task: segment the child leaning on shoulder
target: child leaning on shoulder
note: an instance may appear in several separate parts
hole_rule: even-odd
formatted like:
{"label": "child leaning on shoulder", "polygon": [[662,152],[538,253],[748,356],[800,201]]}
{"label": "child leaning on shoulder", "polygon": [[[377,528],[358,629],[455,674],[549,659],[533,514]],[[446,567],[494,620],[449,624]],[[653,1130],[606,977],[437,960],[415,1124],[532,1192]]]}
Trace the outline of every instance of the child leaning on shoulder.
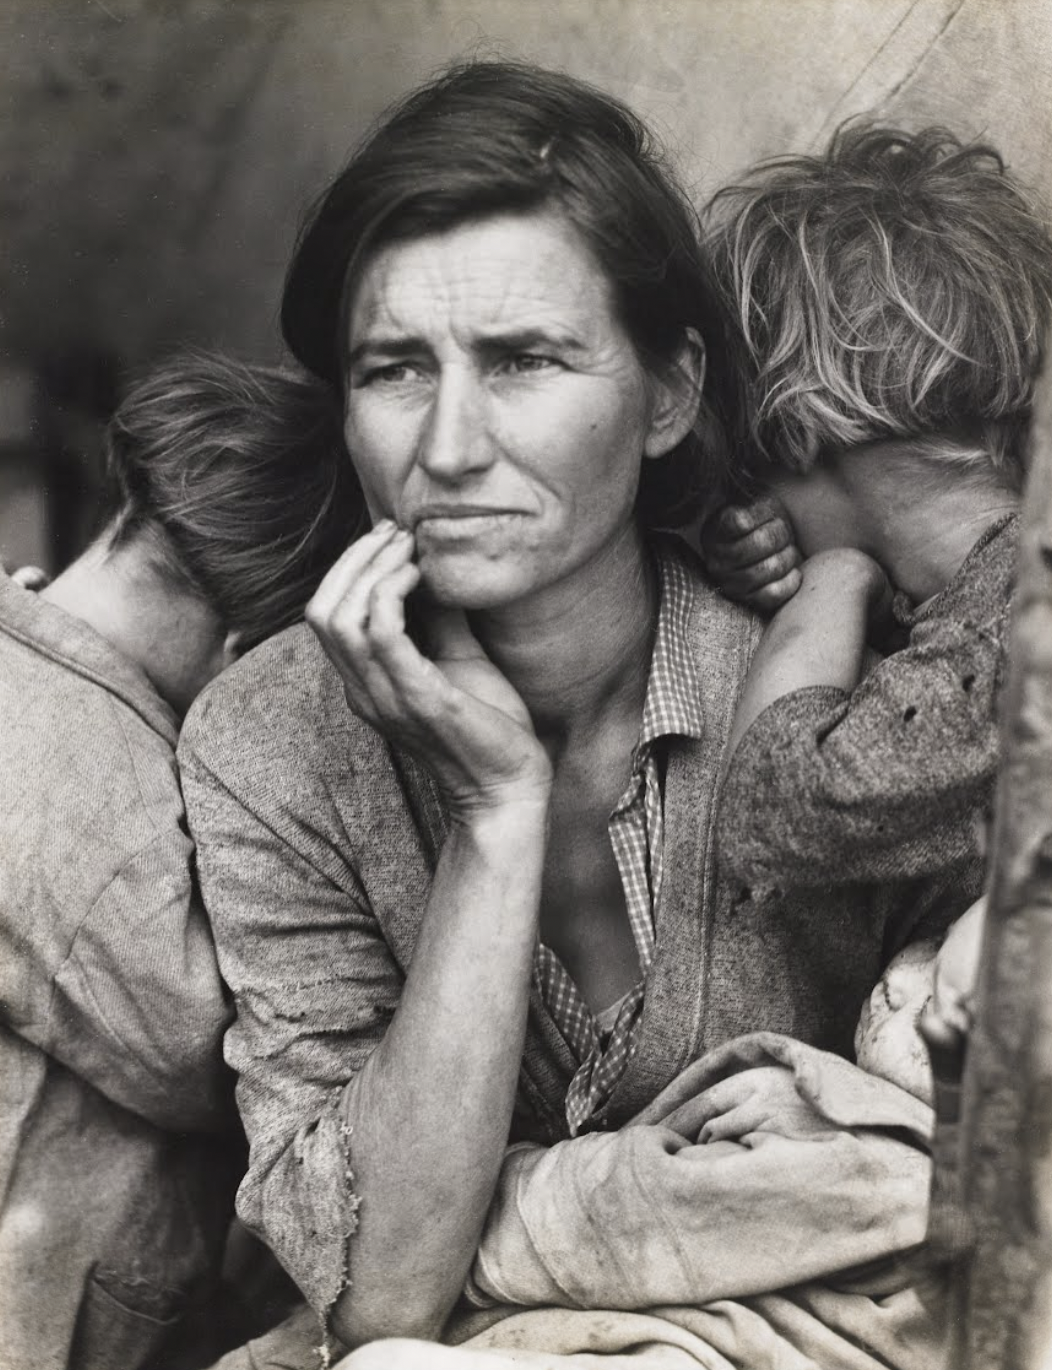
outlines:
{"label": "child leaning on shoulder", "polygon": [[[1045,223],[995,151],[933,127],[916,134],[851,123],[838,131],[824,154],[766,162],[717,196],[709,208],[710,236],[723,289],[740,326],[750,367],[751,445],[743,457],[742,500],[704,531],[704,554],[714,579],[731,595],[773,612],[750,672],[728,749],[718,834],[720,862],[745,883],[803,887],[855,882],[910,882],[970,856],[982,881],[981,832],[992,805],[1019,497],[1026,469],[1026,437],[1034,386],[1052,313],[1052,243]],[[920,912],[911,939],[941,938],[961,907]],[[920,948],[907,955],[916,974],[926,958]]]}

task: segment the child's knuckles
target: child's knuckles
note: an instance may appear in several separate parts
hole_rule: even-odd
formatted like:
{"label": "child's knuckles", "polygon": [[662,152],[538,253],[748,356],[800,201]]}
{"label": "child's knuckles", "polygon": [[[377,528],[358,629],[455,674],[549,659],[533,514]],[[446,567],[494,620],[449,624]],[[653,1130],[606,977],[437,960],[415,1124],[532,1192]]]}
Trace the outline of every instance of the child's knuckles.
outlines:
{"label": "child's knuckles", "polygon": [[754,555],[754,559],[765,558],[786,549],[791,537],[784,525],[776,521],[768,521],[757,527],[748,539],[750,550]]}
{"label": "child's knuckles", "polygon": [[731,537],[735,537],[751,530],[753,526],[753,520],[747,506],[730,505],[722,510],[715,523],[715,527],[718,532]]}
{"label": "child's knuckles", "polygon": [[792,569],[792,559],[787,549],[768,556],[741,570],[740,574],[743,584],[747,590],[756,590],[780,580]]}
{"label": "child's knuckles", "polygon": [[751,600],[755,607],[767,612],[774,612],[794,596],[800,584],[799,572],[794,571],[788,575],[767,584],[757,590]]}

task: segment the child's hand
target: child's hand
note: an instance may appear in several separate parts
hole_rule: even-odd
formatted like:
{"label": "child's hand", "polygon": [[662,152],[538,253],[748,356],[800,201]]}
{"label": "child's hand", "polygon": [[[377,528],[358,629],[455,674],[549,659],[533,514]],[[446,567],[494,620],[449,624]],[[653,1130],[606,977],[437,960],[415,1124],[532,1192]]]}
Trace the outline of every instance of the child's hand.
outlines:
{"label": "child's hand", "polygon": [[24,589],[32,591],[39,591],[46,588],[50,584],[51,578],[45,571],[38,567],[31,565],[26,565],[9,572],[12,582]]}
{"label": "child's hand", "polygon": [[793,597],[800,585],[800,555],[793,530],[783,506],[772,496],[763,496],[749,505],[729,505],[702,530],[702,553],[706,566],[718,587],[724,594],[761,612],[772,613]]}
{"label": "child's hand", "polygon": [[972,1009],[975,986],[977,980],[985,920],[986,900],[984,896],[970,907],[952,927],[937,956],[932,1001],[918,1025],[928,1050],[937,1087],[937,1105],[941,1094],[940,1117],[955,1118],[968,1038],[972,1023]]}
{"label": "child's hand", "polygon": [[954,923],[940,949],[936,961],[932,1013],[952,1027],[965,1031],[970,1027],[972,1001],[977,979],[985,920],[986,896],[977,901]]}
{"label": "child's hand", "polygon": [[744,1138],[760,1132],[772,1133],[785,1138],[803,1138],[834,1131],[835,1127],[797,1088],[795,1074],[790,1068],[779,1066],[753,1067],[722,1079],[707,1089],[698,1101],[694,1115],[702,1124],[697,1135],[698,1144],[728,1141],[740,1142]]}

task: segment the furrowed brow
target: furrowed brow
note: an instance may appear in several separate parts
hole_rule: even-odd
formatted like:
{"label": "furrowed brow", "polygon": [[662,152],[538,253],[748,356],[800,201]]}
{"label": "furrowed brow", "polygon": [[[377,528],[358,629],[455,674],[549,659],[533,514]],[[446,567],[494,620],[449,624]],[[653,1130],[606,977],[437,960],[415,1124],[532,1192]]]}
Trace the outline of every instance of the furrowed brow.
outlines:
{"label": "furrowed brow", "polygon": [[419,355],[429,349],[423,339],[412,337],[386,337],[380,336],[363,340],[351,349],[348,355],[348,364],[353,366],[367,356],[380,357],[396,360]]}
{"label": "furrowed brow", "polygon": [[494,353],[526,352],[536,350],[554,349],[564,353],[574,353],[584,351],[585,344],[572,333],[557,329],[537,327],[502,331],[482,336],[476,345],[482,350]]}

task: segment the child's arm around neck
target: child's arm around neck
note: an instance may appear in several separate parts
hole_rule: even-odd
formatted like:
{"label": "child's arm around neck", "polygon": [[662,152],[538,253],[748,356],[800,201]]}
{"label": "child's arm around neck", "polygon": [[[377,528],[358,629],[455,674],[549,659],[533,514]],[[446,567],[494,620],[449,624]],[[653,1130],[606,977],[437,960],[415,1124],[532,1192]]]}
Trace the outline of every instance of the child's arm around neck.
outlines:
{"label": "child's arm around neck", "polygon": [[[722,791],[717,841],[721,862],[741,880],[795,885],[911,879],[951,868],[980,869],[974,835],[991,801],[998,753],[997,698],[1001,687],[1014,565],[1013,500],[1001,490],[994,501],[983,494],[955,526],[967,532],[951,558],[952,539],[942,539],[927,564],[943,566],[932,601],[910,619],[908,643],[872,667],[866,641],[872,614],[886,596],[884,573],[870,554],[876,520],[850,522],[834,510],[823,526],[831,537],[848,532],[865,546],[818,549],[822,524],[793,510],[814,554],[803,564],[800,591],[772,618],[755,656],[740,704]],[[913,483],[918,503],[931,494]]]}
{"label": "child's arm around neck", "polygon": [[731,758],[743,735],[770,705],[787,694],[817,686],[833,687],[848,693],[854,690],[866,669],[868,629],[873,619],[885,616],[890,607],[890,588],[884,572],[870,556],[853,548],[834,548],[809,558],[803,565],[801,586],[791,600],[772,617],[753,659],[731,733],[727,753]]}

